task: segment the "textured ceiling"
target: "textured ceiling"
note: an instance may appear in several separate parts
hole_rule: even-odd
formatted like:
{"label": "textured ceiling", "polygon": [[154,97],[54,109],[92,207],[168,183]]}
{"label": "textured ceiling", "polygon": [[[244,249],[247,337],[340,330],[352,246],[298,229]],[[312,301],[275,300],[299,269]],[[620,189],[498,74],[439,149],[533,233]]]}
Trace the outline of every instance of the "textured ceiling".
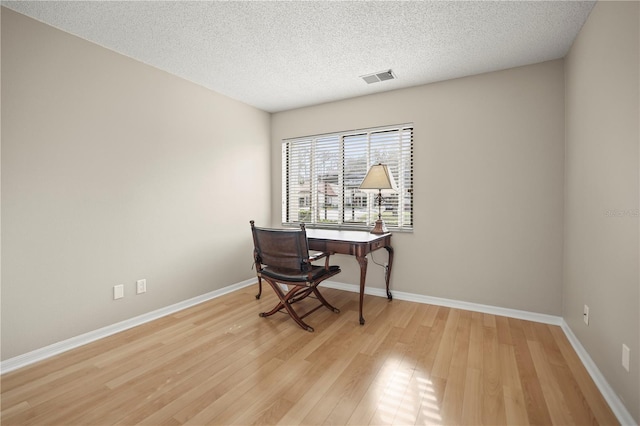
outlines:
{"label": "textured ceiling", "polygon": [[[368,1],[351,2],[343,1],[241,1],[1,1],[4,6],[95,43],[269,112],[274,112],[331,101],[561,58],[565,55],[593,7],[594,2],[568,1],[428,1],[424,2]],[[359,76],[392,68],[398,79],[368,85]]]}

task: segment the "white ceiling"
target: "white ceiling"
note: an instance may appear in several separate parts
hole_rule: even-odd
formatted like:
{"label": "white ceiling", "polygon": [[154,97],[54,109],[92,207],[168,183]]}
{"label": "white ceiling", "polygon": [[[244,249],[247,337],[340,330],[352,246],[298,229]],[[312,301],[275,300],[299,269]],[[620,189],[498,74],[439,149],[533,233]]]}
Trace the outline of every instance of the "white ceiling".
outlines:
{"label": "white ceiling", "polygon": [[[356,1],[240,1],[3,1],[2,5],[90,41],[269,112],[274,112],[358,96],[561,58],[565,55],[594,5],[593,1]],[[392,68],[398,79],[368,85],[359,76]]]}

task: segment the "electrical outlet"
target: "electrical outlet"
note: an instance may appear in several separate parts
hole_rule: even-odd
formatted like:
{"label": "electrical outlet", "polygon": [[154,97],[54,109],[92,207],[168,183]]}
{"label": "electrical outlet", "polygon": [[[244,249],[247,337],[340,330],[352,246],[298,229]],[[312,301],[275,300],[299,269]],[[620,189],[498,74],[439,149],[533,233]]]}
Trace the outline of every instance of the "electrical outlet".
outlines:
{"label": "electrical outlet", "polygon": [[588,305],[585,304],[584,306],[583,317],[584,323],[587,325],[589,325],[589,309]]}
{"label": "electrical outlet", "polygon": [[124,285],[115,285],[113,289],[113,296],[114,300],[116,300],[124,297]]}
{"label": "electrical outlet", "polygon": [[624,344],[622,344],[622,365],[628,373],[629,369],[630,351],[629,347]]}
{"label": "electrical outlet", "polygon": [[141,279],[136,281],[136,293],[138,294],[145,293],[146,291],[146,279]]}

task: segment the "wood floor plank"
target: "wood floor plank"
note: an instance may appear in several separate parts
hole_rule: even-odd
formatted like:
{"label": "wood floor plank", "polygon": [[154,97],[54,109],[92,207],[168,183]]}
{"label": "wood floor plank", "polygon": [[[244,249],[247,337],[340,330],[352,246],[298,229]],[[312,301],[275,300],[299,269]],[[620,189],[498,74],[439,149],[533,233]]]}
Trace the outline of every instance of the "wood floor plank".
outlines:
{"label": "wood floor plank", "polygon": [[[401,367],[405,376],[408,380],[405,391],[399,404],[399,408],[393,420],[393,424],[414,424],[417,418],[422,404],[428,374],[420,367],[420,361],[422,356],[426,351],[431,331],[431,327],[420,325],[413,336],[407,347],[407,351],[402,361]],[[428,309],[424,309],[425,314]]]}
{"label": "wood floor plank", "polygon": [[474,369],[480,371],[482,370],[483,362],[483,315],[474,311],[471,315],[469,338],[469,348],[467,368]]}
{"label": "wood floor plank", "polygon": [[501,372],[501,379],[503,386],[503,390],[506,420],[508,424],[529,424],[528,416],[525,404],[525,399],[520,380],[514,346],[510,344],[499,344]]}
{"label": "wood floor plank", "polygon": [[352,361],[343,371],[343,372],[326,392],[303,421],[303,423],[307,423],[307,419],[317,419],[317,421],[309,421],[309,423],[335,424],[336,425],[345,424],[353,413],[354,409],[368,389],[370,382],[361,379],[364,377],[371,377],[373,373],[378,367],[375,359],[368,355],[360,354],[356,354]]}
{"label": "wood floor plank", "polygon": [[447,380],[435,376],[427,380],[426,385],[423,391],[424,395],[415,425],[447,425],[446,419],[442,417],[441,403],[447,384]]}
{"label": "wood floor plank", "polygon": [[385,401],[391,422],[391,424],[412,424],[417,417],[422,403],[421,393],[427,376],[418,365],[420,357],[420,353],[424,352],[424,348],[427,342],[427,337],[430,329],[428,328],[419,335],[423,339],[415,338],[410,344],[398,343],[402,345],[404,355],[400,360],[394,376],[391,383],[390,390],[392,391],[391,398]]}
{"label": "wood floor plank", "polygon": [[361,425],[370,423],[381,406],[385,411],[385,393],[389,385],[393,380],[395,372],[401,364],[402,357],[398,355],[398,350],[406,348],[406,345],[398,343],[399,333],[389,332],[371,355],[377,362],[377,368],[375,373],[370,377],[364,379],[370,383],[367,391],[355,407],[352,414],[346,424]]}
{"label": "wood floor plank", "polygon": [[399,340],[401,343],[405,343],[409,344],[412,343],[418,330],[422,325],[427,314],[427,305],[411,304],[411,306],[415,307],[411,316],[409,319],[407,326],[405,326],[401,336]]}
{"label": "wood floor plank", "polygon": [[482,410],[482,373],[480,369],[472,368],[467,368],[464,385],[462,390],[464,393],[462,403],[461,424],[470,425],[475,425],[482,424],[482,420],[481,416]]}
{"label": "wood floor plank", "polygon": [[483,424],[501,425],[506,424],[506,413],[504,405],[504,400],[502,378],[500,369],[499,352],[499,343],[495,318],[488,319],[485,313],[485,322],[483,338],[483,357],[482,384],[483,388],[482,419]]}
{"label": "wood floor plank", "polygon": [[529,424],[529,422],[524,400],[524,396],[522,390],[504,386],[503,388],[503,392],[505,404],[505,415],[507,424],[512,425],[522,425]]}
{"label": "wood floor plank", "polygon": [[388,354],[389,360],[385,362],[380,370],[379,380],[373,385],[378,389],[374,389],[375,393],[375,398],[370,401],[375,403],[373,414],[369,420],[368,424],[392,424],[400,404],[401,398],[405,389],[405,379],[401,373],[404,354],[407,350],[407,345],[397,341]]}
{"label": "wood floor plank", "polygon": [[440,307],[437,312],[433,325],[430,329],[430,333],[427,337],[427,343],[425,346],[425,351],[419,355],[418,366],[428,378],[434,377],[433,372],[433,367],[440,348],[443,334],[448,320],[450,309],[448,308]]}
{"label": "wood floor plank", "polygon": [[432,375],[442,378],[447,379],[449,373],[455,342],[455,338],[457,330],[457,325],[460,314],[460,311],[456,309],[451,309],[447,318],[441,340],[438,346],[437,352],[432,371]]}
{"label": "wood floor plank", "polygon": [[448,424],[462,424],[462,418],[463,404],[465,393],[465,388],[470,335],[471,311],[461,311],[458,318],[456,334],[454,342],[452,358],[447,376],[447,385],[441,405],[441,411],[444,421]]}
{"label": "wood floor plank", "polygon": [[193,405],[178,412],[174,418],[184,424],[202,425],[203,424],[214,424],[213,419],[218,417],[224,415],[228,407],[236,401],[245,401],[244,395],[253,387],[260,383],[261,377],[270,377],[273,371],[282,366],[284,362],[275,358],[260,364],[257,369],[252,368],[247,370],[251,372],[243,377],[238,377],[241,370],[237,372],[231,379],[226,381],[226,385],[223,389],[219,386],[215,386],[215,398],[212,394],[206,395],[201,395],[201,401],[207,405],[205,407],[194,412]]}
{"label": "wood floor plank", "polygon": [[[347,353],[341,354],[331,352],[315,361],[311,362],[312,366],[307,374],[295,382],[297,383],[285,392],[285,396],[290,400],[296,402],[280,421],[281,424],[300,424],[302,421],[324,397],[328,390],[347,367],[354,357],[358,355],[365,355],[358,348],[373,338],[370,334],[362,334],[358,340],[354,342]],[[343,327],[350,327],[349,323],[344,323]],[[358,317],[353,317],[356,322]],[[296,396],[290,395],[293,393],[297,394]]]}
{"label": "wood floor plank", "polygon": [[0,419],[3,425],[61,425],[304,424],[524,424],[614,424],[618,422],[559,327],[492,315],[371,296],[365,296],[365,326],[358,323],[358,294],[331,289],[322,289],[328,300],[342,311],[338,314],[322,308],[305,319],[317,330],[313,334],[303,330],[284,313],[261,319],[258,314],[274,306],[278,300],[268,287],[257,301],[254,288],[245,288],[92,343],[25,368],[1,376]]}
{"label": "wood floor plank", "polygon": [[[150,413],[144,410],[133,413],[134,418],[123,418],[123,424],[137,423],[141,418],[147,418],[150,423],[159,418],[167,418],[167,414],[174,415],[183,420],[188,419],[218,398],[225,392],[254,372],[261,369],[271,358],[257,356],[253,354],[256,349],[256,342],[245,339],[241,336],[232,335],[229,337],[237,343],[231,346],[223,357],[207,358],[202,364],[203,369],[193,371],[193,374],[186,375],[175,387],[157,396],[155,400],[161,403],[162,408],[155,412]],[[287,337],[290,329],[283,323],[280,329],[269,329],[272,338],[283,335]],[[283,361],[273,358],[274,365],[279,365]],[[271,346],[266,343],[258,346]],[[166,401],[164,397],[169,397]]]}
{"label": "wood floor plank", "polygon": [[544,398],[543,391],[533,363],[527,342],[529,341],[528,336],[534,337],[532,333],[527,333],[526,329],[530,328],[528,322],[510,318],[509,321],[514,347],[514,351],[524,397],[525,406],[530,424],[539,425],[547,425],[552,423],[546,402]]}
{"label": "wood floor plank", "polygon": [[[221,406],[215,410],[215,415],[203,422],[196,416],[190,424],[214,424],[218,425],[237,424],[250,424],[278,401],[288,386],[309,369],[310,365],[307,361],[301,360],[290,364],[283,363],[261,377],[259,381],[247,382],[246,388],[241,387],[226,394],[219,399]],[[247,405],[245,401],[252,401],[251,405]]]}
{"label": "wood floor plank", "polygon": [[543,345],[537,341],[528,341],[529,348],[534,365],[542,387],[545,400],[549,409],[549,413],[554,424],[577,424],[566,403],[567,395],[563,395],[559,387],[557,380],[552,371],[551,365],[548,360],[544,352]]}
{"label": "wood floor plank", "polygon": [[433,326],[438,314],[439,308],[438,306],[432,305],[424,305],[426,308],[427,312],[421,325],[431,327]]}
{"label": "wood floor plank", "polygon": [[512,340],[508,320],[508,318],[503,316],[495,316],[495,321],[497,333],[498,341],[499,345],[500,344],[512,345]]}

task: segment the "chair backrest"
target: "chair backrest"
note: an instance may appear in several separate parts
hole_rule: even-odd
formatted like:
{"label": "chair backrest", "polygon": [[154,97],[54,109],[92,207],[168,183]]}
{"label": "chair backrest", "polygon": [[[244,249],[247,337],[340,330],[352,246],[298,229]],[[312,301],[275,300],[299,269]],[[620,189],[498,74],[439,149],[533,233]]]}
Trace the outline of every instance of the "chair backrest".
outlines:
{"label": "chair backrest", "polygon": [[262,264],[274,268],[282,268],[304,272],[308,272],[309,264],[309,251],[307,238],[304,223],[302,223],[300,229],[283,229],[261,228],[256,227],[253,220],[250,222],[253,236],[256,260]]}

